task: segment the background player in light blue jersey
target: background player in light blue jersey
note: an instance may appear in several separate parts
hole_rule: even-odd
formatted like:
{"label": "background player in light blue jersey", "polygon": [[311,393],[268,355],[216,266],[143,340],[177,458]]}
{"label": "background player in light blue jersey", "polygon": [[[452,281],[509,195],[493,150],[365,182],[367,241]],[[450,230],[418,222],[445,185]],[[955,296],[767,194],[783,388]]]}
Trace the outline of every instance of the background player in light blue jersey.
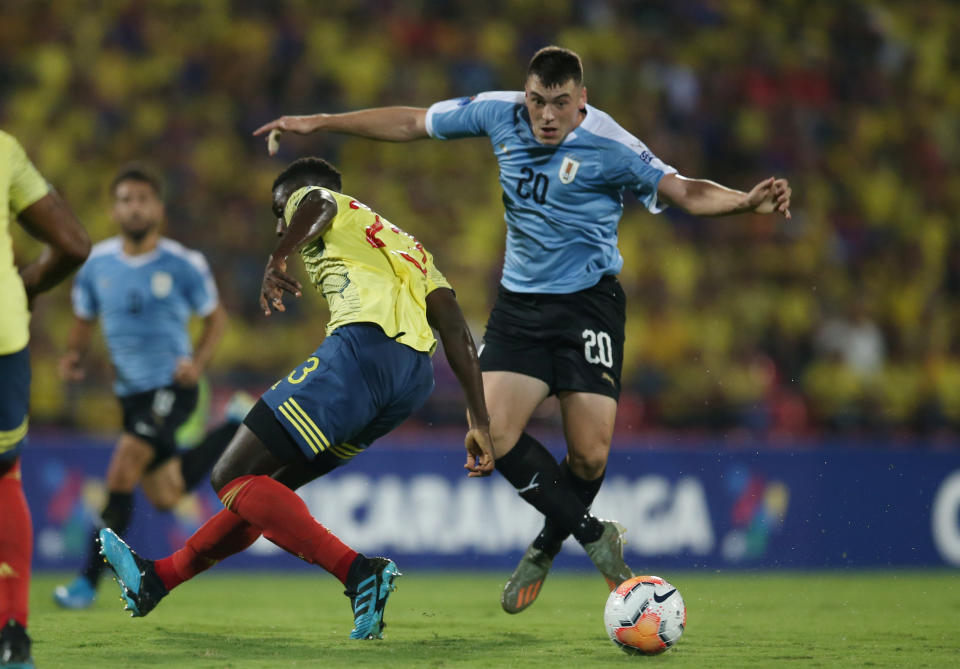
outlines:
{"label": "background player in light blue jersey", "polygon": [[[507,612],[515,614],[533,603],[564,539],[571,533],[584,547],[612,589],[632,573],[622,559],[622,531],[616,523],[594,518],[587,513],[604,477],[615,420],[623,355],[625,298],[616,276],[624,263],[617,247],[617,228],[622,212],[622,191],[630,189],[653,214],[669,203],[697,216],[714,216],[748,212],[781,214],[789,218],[791,190],[787,180],[769,177],[745,193],[707,180],[683,177],[602,111],[588,105],[580,58],[567,48],[547,47],[535,54],[528,68],[523,91],[491,92],[437,103],[427,108],[389,107],[339,114],[283,117],[258,128],[254,134],[268,133],[268,148],[275,152],[278,133],[324,130],[389,141],[487,136],[499,163],[507,230],[506,255],[500,289],[486,329],[480,360],[496,455],[496,468],[517,488],[522,497],[545,515],[545,524],[504,588],[500,601]],[[534,410],[552,393],[559,399],[568,452],[559,465],[541,444],[524,430]]]}
{"label": "background player in light blue jersey", "polygon": [[[134,488],[139,484],[150,501],[158,510],[168,510],[204,478],[239,426],[243,413],[212,431],[198,446],[178,452],[175,433],[197,406],[198,381],[224,331],[227,318],[204,256],[160,235],[164,214],[160,180],[143,166],[131,165],[121,170],[111,183],[112,215],[121,235],[98,243],[75,279],[72,296],[76,318],[60,368],[66,379],[77,381],[84,377],[82,360],[98,318],[115,371],[114,389],[123,409],[123,429],[107,471],[108,502],[101,515],[102,523],[123,534],[132,516]],[[87,563],[76,580],[55,590],[54,599],[66,608],[84,608],[92,604],[103,565],[95,543],[98,528],[91,532]],[[187,328],[192,314],[203,318],[203,329],[194,349]]]}

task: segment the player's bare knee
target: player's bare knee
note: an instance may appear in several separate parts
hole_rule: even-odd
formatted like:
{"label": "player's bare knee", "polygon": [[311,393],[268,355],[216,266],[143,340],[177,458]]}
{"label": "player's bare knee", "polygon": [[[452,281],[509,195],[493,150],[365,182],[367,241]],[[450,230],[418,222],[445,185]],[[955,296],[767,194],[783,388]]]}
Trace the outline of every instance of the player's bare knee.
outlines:
{"label": "player's bare knee", "polygon": [[218,494],[227,485],[235,479],[249,473],[243,465],[243,463],[238,461],[236,457],[230,457],[228,452],[216,462],[210,475],[210,479],[213,490]]}
{"label": "player's bare knee", "polygon": [[490,433],[496,456],[499,457],[510,451],[516,444],[522,434],[522,430],[511,428],[506,426],[502,427],[495,422],[491,422]]}
{"label": "player's bare knee", "polygon": [[176,507],[184,493],[184,488],[171,485],[168,485],[151,491],[148,495],[152,505],[159,511],[169,511]]}
{"label": "player's bare knee", "polygon": [[589,481],[595,480],[602,475],[606,468],[607,460],[607,450],[598,450],[585,453],[578,453],[570,452],[568,455],[568,465],[571,471],[578,477],[584,480]]}
{"label": "player's bare knee", "polygon": [[220,490],[236,477],[231,472],[231,468],[224,458],[220,458],[214,466],[210,475],[210,480],[213,490],[219,494]]}

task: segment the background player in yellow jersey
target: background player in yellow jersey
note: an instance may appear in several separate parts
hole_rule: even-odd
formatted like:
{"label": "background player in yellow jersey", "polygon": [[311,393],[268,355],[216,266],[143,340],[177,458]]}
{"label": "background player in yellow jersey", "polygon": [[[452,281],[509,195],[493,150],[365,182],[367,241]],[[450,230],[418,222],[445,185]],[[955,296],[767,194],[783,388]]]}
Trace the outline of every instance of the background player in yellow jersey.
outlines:
{"label": "background player in yellow jersey", "polygon": [[127,606],[135,616],[146,615],[169,590],[226,557],[246,548],[261,534],[289,552],[334,574],[345,586],[352,605],[355,625],[351,639],[381,638],[384,607],[398,572],[395,562],[386,558],[369,558],[353,550],[312,518],[304,503],[292,490],[342,465],[399,424],[426,400],[434,385],[430,356],[437,345],[431,327],[437,330],[444,345],[444,351],[465,392],[470,426],[466,438],[468,476],[491,474],[494,463],[480,369],[474,343],[451,288],[422,244],[362,203],[341,192],[340,172],[321,158],[305,158],[294,162],[278,176],[273,187],[273,208],[281,237],[266,266],[260,298],[265,315],[284,310],[283,292],[301,296],[301,284],[287,273],[287,256],[298,247],[312,281],[328,300],[331,314],[325,341],[313,354],[264,393],[213,470],[212,482],[226,508],[205,524],[172,556],[153,562],[139,557],[110,530],[101,531],[102,552],[118,576]]}
{"label": "background player in yellow jersey", "polygon": [[[32,536],[29,510],[21,487],[19,453],[27,433],[30,374],[28,346],[29,336],[29,306],[36,295],[53,287],[83,263],[90,250],[90,241],[82,226],[60,196],[49,187],[13,136],[0,131],[0,473],[0,638],[0,667],[32,667],[29,638],[26,632]],[[38,258],[18,271],[15,266],[10,231],[11,214],[17,217],[23,228],[47,244]]]}

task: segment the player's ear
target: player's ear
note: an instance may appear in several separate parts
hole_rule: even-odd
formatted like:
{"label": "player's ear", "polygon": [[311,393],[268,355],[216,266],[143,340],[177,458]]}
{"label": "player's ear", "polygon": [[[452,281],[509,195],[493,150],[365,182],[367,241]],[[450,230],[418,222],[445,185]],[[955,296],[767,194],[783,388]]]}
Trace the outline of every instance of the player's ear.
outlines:
{"label": "player's ear", "polygon": [[579,104],[579,110],[584,113],[587,102],[587,88],[584,86],[581,91],[581,94]]}

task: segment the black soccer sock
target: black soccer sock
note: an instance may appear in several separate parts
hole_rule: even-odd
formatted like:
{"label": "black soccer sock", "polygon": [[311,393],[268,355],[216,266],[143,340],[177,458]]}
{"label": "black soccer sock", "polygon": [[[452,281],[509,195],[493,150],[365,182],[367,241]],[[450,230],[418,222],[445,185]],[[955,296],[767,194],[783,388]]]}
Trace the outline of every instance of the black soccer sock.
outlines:
{"label": "black soccer sock", "polygon": [[181,458],[181,467],[186,491],[192,490],[205,478],[228,445],[241,424],[234,421],[228,421],[210,432],[199,444],[192,448],[179,451]]}
{"label": "black soccer sock", "polygon": [[[581,478],[572,472],[565,458],[559,465],[561,475],[587,509],[589,511],[593,501],[601,487],[605,475],[605,471],[596,479],[589,481]],[[555,521],[547,516],[542,530],[533,543],[534,547],[554,557],[560,551],[563,542],[571,533],[562,527]]]}
{"label": "black soccer sock", "polygon": [[496,460],[496,467],[517,490],[522,498],[566,531],[573,534],[581,544],[596,540],[603,532],[603,525],[588,512],[586,507],[564,478],[558,464],[543,445],[526,433],[522,433],[514,448]]}
{"label": "black soccer sock", "polygon": [[[109,527],[122,537],[129,525],[134,505],[132,493],[110,492],[107,504],[101,515],[102,527]],[[82,572],[83,576],[95,587],[105,566],[103,559],[99,553],[99,543],[97,539],[101,527],[95,527],[92,533],[88,547],[87,562]]]}

